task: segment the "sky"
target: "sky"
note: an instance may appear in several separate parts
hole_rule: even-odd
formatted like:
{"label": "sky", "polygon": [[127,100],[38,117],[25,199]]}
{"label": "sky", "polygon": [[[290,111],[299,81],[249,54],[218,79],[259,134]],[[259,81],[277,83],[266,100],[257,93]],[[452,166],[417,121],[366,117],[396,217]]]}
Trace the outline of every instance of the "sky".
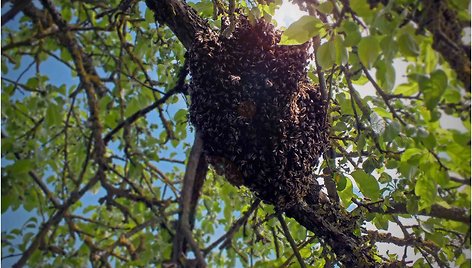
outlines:
{"label": "sky", "polygon": [[[79,80],[77,77],[72,77],[70,69],[51,57],[40,64],[40,73],[49,77],[49,83],[59,86],[65,84],[68,88],[78,84]],[[8,232],[16,228],[21,228],[27,221],[30,217],[37,216],[36,211],[28,212],[21,207],[15,211],[9,210],[2,214],[0,226],[2,232]],[[16,81],[22,73],[22,76],[19,82],[24,84],[30,78],[36,76],[36,71],[34,67],[25,71],[26,67],[30,65],[35,60],[28,56],[24,56],[18,69],[14,70],[12,65],[9,63],[9,73],[2,76]],[[81,200],[83,204],[82,209],[91,204],[97,204],[98,201],[105,193],[103,189],[97,193],[87,192]],[[176,152],[175,159],[185,160],[185,151],[182,147],[182,142],[178,147],[174,148],[169,145],[169,150],[160,155],[162,157],[168,157],[172,152]],[[179,100],[176,104],[169,105],[168,113],[171,119],[179,109],[186,108],[186,103],[180,95]],[[160,162],[156,166],[164,172],[170,172],[174,166],[182,166],[179,164],[174,164],[166,162]],[[152,119],[160,126],[154,133],[157,138],[161,129],[161,122],[156,119],[160,117],[155,110],[147,115],[147,119]],[[17,261],[20,257],[13,257],[1,261],[1,267],[9,267]],[[6,25],[14,30],[18,26],[21,13]],[[193,135],[188,128],[188,135],[185,142],[191,144],[193,140]],[[3,168],[11,163],[2,159],[1,164]],[[111,149],[115,148],[115,153],[117,148],[111,141],[109,145]],[[151,78],[157,80],[156,74],[150,72]],[[7,8],[2,8],[2,14],[9,10]],[[21,98],[20,93],[12,99]],[[9,255],[8,253],[2,254],[2,256]],[[2,44],[3,42],[3,34],[2,36]],[[47,173],[44,177],[48,177]],[[166,191],[169,193],[172,191]]]}
{"label": "sky", "polygon": [[[63,84],[70,85],[75,85],[78,81],[77,77],[72,79],[68,68],[62,68],[61,64],[53,59],[50,59],[41,64],[41,72],[50,77],[50,81],[54,84],[59,85]],[[287,27],[299,18],[307,13],[299,10],[298,7],[284,0],[282,5],[276,12],[273,18],[277,23],[277,27]],[[3,214],[2,213],[1,231],[7,231],[20,226],[32,215],[21,208],[14,212],[10,210]],[[406,77],[405,72],[407,64],[400,60],[396,60],[394,64],[396,72],[396,85],[406,82]],[[449,116],[443,116],[441,119],[441,125],[445,128],[452,128],[461,130],[465,130],[460,120]],[[375,91],[372,86],[356,86],[359,90],[360,96],[375,95]],[[100,192],[96,194],[87,194],[84,198],[84,205],[95,203],[97,199],[104,194]],[[399,254],[403,254],[403,248],[393,247],[381,244],[379,248],[384,252],[389,250]],[[393,234],[399,237],[403,236],[402,232],[396,225],[390,224],[389,229]],[[182,99],[170,110],[171,115],[181,108],[185,108],[185,104]],[[6,77],[16,80],[22,69],[11,71]],[[21,81],[25,81],[36,74],[33,68],[26,72]],[[8,267],[15,262],[18,258],[11,258],[1,262],[4,267]],[[21,66],[28,66],[32,59],[25,56]],[[173,166],[165,164],[159,166],[168,172]],[[180,152],[181,159],[185,158],[180,147],[173,151]],[[17,18],[7,25],[11,26],[19,21]],[[192,140],[192,134],[188,131],[188,143]],[[414,252],[409,252],[410,258],[415,258]],[[151,114],[150,117],[158,118],[155,114]],[[366,226],[370,228],[374,228],[371,224]],[[217,232],[216,237],[220,236]],[[6,163],[2,162],[2,166]]]}

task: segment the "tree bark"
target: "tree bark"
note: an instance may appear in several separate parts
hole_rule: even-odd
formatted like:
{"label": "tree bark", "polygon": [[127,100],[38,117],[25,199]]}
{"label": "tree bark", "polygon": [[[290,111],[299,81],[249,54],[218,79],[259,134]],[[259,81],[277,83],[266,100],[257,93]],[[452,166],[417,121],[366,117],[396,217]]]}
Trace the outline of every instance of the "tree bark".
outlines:
{"label": "tree bark", "polygon": [[[302,225],[328,243],[336,254],[341,262],[348,267],[374,267],[379,265],[375,260],[375,254],[373,250],[364,243],[366,239],[355,235],[355,230],[359,227],[355,218],[348,214],[342,208],[335,204],[328,203],[320,204],[317,197],[313,197],[308,203],[302,202],[285,211],[288,216],[293,218]],[[156,18],[159,23],[168,25],[185,47],[190,48],[198,31],[210,28],[205,21],[197,15],[195,11],[185,3],[179,0],[146,0],[147,5],[154,13]],[[174,245],[174,254],[181,252],[181,244],[178,240]],[[178,256],[174,255],[174,260]]]}
{"label": "tree bark", "polygon": [[165,24],[173,31],[177,38],[181,41],[185,48],[189,49],[193,42],[195,35],[198,31],[204,30],[209,28],[209,24],[198,15],[195,10],[182,1],[176,0],[146,0],[146,3],[149,9],[153,11],[155,15],[155,19],[161,24]]}

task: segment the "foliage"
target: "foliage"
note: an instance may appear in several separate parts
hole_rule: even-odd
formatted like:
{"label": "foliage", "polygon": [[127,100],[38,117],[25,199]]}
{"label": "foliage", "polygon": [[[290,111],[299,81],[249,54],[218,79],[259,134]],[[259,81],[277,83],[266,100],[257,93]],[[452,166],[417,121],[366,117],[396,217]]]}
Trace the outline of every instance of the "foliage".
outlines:
{"label": "foliage", "polygon": [[[154,12],[143,2],[134,0],[88,1],[43,0],[31,3],[17,0],[5,4],[2,25],[2,219],[6,223],[26,218],[21,224],[2,224],[2,264],[27,264],[33,267],[104,265],[120,267],[160,265],[171,258],[184,175],[194,133],[187,119],[187,110],[185,48],[170,28],[155,22]],[[470,267],[470,82],[464,82],[462,73],[442,47],[447,46],[437,30],[455,24],[470,25],[469,1],[448,1],[444,14],[453,14],[448,22],[438,15],[428,24],[425,15],[435,15],[426,1],[327,1],[308,7],[308,14],[289,26],[282,36],[281,45],[301,44],[313,39],[315,60],[310,66],[310,78],[325,89],[330,103],[330,147],[316,173],[325,183],[332,203],[338,202],[364,224],[355,234],[367,237],[379,250],[378,261],[397,260],[408,266]],[[252,266],[265,267],[299,265],[321,267],[340,264],[330,245],[292,219],[282,219],[273,206],[261,203],[248,189],[234,187],[209,168],[196,207],[192,238],[210,267]],[[228,3],[202,0],[189,3],[213,28],[218,28]],[[236,6],[251,19],[270,19],[281,2],[236,1]],[[468,29],[441,32],[450,37],[450,54],[468,56],[470,80],[470,56],[457,50],[470,51],[470,41],[464,43],[455,37]],[[386,253],[383,242],[396,249]]]}

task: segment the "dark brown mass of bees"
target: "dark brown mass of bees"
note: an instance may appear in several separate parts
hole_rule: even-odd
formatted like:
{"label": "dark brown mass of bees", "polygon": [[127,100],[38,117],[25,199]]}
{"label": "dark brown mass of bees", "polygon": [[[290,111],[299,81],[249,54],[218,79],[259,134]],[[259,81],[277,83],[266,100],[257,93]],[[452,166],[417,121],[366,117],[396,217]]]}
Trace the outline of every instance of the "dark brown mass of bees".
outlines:
{"label": "dark brown mass of bees", "polygon": [[234,185],[244,185],[255,191],[261,199],[280,208],[287,208],[316,190],[317,183],[312,173],[327,143],[326,106],[322,100],[318,87],[307,82],[306,68],[309,57],[307,44],[296,46],[277,46],[281,34],[271,24],[261,20],[252,24],[243,16],[241,16],[230,39],[213,32],[202,32],[198,34],[192,48],[189,52],[189,60],[192,79],[190,86],[191,105],[190,110],[190,120],[201,134],[204,141],[204,149],[210,163]]}

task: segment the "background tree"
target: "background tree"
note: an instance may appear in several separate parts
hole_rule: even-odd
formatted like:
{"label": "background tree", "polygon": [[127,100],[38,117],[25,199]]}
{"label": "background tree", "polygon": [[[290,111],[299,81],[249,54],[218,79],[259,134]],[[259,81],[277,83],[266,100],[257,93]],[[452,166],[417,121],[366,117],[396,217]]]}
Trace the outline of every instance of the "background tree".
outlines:
{"label": "background tree", "polygon": [[[202,143],[187,119],[189,73],[185,53],[191,46],[198,31],[211,29],[219,34],[222,17],[229,17],[229,30],[220,34],[231,36],[235,24],[243,14],[252,20],[270,20],[280,2],[219,0],[186,3],[179,0],[67,1],[57,0],[23,1],[2,1],[2,201],[2,265],[39,267],[58,266],[147,266],[177,263],[187,266],[283,266],[409,266],[470,267],[470,247],[470,39],[469,1],[330,1],[296,0],[298,5],[309,14],[291,25],[283,34],[281,45],[294,45],[311,41],[316,58],[309,68],[308,78],[319,85],[329,104],[329,146],[316,173],[323,185],[328,199],[322,203],[295,207],[288,211],[263,203],[249,189],[234,187],[207,165]],[[343,227],[338,222],[348,222],[350,227]]]}

